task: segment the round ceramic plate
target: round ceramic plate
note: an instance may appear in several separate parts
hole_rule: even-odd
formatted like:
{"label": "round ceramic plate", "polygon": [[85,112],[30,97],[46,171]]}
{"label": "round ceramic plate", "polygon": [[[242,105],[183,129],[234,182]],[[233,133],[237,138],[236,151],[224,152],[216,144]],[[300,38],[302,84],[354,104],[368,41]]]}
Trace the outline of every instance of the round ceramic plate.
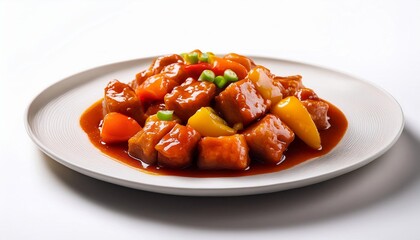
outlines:
{"label": "round ceramic plate", "polygon": [[123,82],[132,81],[136,73],[148,67],[154,58],[146,58],[116,63],[99,67],[76,74],[57,82],[40,93],[29,105],[26,114],[26,126],[28,134],[41,150],[55,160],[68,167],[83,174],[105,181],[124,186],[154,192],[182,195],[211,196],[245,195],[271,192],[305,186],[336,177],[365,165],[381,155],[395,143],[403,129],[403,113],[398,103],[387,93],[369,83],[341,73],[316,66],[284,60],[258,57],[252,57],[256,63],[267,67],[277,75],[302,75],[305,86],[314,89],[319,96],[337,106],[346,115],[348,122],[348,130],[339,144],[328,154],[283,171],[272,173],[240,177],[204,178],[152,175],[127,166],[105,155],[93,146],[79,124],[80,117],[87,108],[102,97],[104,88],[111,79],[118,79]]}

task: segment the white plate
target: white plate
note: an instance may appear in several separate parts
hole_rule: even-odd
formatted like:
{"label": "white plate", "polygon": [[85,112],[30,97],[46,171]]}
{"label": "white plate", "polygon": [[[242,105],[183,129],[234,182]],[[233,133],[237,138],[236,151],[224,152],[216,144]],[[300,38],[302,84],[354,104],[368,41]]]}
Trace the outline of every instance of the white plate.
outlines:
{"label": "white plate", "polygon": [[110,80],[115,79],[125,82],[132,80],[137,72],[146,68],[154,58],[139,59],[106,65],[82,72],[64,79],[47,88],[32,101],[27,110],[26,127],[29,135],[42,151],[57,161],[70,168],[83,174],[105,181],[133,188],[156,192],[181,195],[214,196],[241,195],[264,193],[306,186],[338,176],[356,169],[370,162],[382,154],[394,144],[402,132],[404,120],[402,111],[398,103],[387,93],[369,83],[341,73],[311,65],[277,59],[253,57],[256,63],[266,66],[276,75],[302,75],[304,84],[313,89],[323,98],[331,102],[344,112],[348,121],[348,130],[340,143],[328,154],[280,172],[241,177],[205,178],[197,178],[151,175],[127,166],[105,155],[93,146],[79,124],[80,116],[89,106],[102,97],[104,87]]}

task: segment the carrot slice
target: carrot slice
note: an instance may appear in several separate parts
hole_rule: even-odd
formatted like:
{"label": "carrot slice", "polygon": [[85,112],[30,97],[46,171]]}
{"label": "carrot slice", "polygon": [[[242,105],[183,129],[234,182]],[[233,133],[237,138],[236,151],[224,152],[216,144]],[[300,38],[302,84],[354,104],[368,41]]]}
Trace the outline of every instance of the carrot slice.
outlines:
{"label": "carrot slice", "polygon": [[240,80],[246,77],[248,73],[247,69],[242,65],[241,64],[227,59],[215,57],[213,57],[212,60],[212,65],[213,69],[212,69],[216,75],[216,76],[221,75],[223,75],[224,71],[228,69],[230,69],[236,73],[238,77],[239,81]]}
{"label": "carrot slice", "polygon": [[100,136],[102,141],[107,144],[122,142],[126,142],[139,131],[143,128],[132,118],[116,112],[110,112],[104,117],[102,127],[100,132]]}
{"label": "carrot slice", "polygon": [[136,92],[137,96],[142,102],[163,101],[164,97],[167,93],[171,92],[174,87],[178,85],[176,81],[164,75],[164,73],[160,73],[152,76],[148,78],[142,84],[137,87]]}
{"label": "carrot slice", "polygon": [[230,53],[226,55],[222,58],[236,62],[242,65],[246,68],[247,71],[250,71],[255,65],[255,64],[250,58],[234,53]]}

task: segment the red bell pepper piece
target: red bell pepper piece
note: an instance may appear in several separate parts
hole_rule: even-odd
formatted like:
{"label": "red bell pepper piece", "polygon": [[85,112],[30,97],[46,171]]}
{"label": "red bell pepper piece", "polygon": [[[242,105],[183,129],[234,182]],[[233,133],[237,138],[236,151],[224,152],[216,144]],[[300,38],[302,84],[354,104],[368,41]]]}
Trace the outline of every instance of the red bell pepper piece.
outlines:
{"label": "red bell pepper piece", "polygon": [[191,77],[195,79],[197,79],[204,70],[212,70],[212,65],[208,63],[196,63],[198,64],[185,65],[184,69],[187,77]]}

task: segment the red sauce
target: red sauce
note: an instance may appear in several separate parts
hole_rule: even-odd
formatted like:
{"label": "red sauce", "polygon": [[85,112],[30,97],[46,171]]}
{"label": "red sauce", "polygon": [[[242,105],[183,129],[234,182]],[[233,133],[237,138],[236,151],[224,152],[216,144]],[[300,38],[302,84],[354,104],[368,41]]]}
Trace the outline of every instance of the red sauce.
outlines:
{"label": "red sauce", "polygon": [[329,103],[328,117],[330,117],[329,121],[331,125],[329,129],[320,131],[322,146],[322,150],[316,150],[312,149],[305,144],[298,138],[293,141],[285,153],[284,161],[277,165],[265,165],[254,161],[247,170],[243,171],[211,170],[201,170],[194,167],[183,169],[165,169],[154,166],[149,166],[137,160],[130,157],[127,152],[128,144],[106,145],[101,142],[100,133],[98,127],[103,117],[102,112],[102,105],[100,100],[85,111],[81,117],[80,122],[82,128],[87,134],[92,144],[105,154],[124,164],[150,174],[183,176],[188,177],[232,177],[253,175],[267,173],[275,172],[287,169],[314,158],[324,155],[332,150],[340,141],[346,132],[348,123],[343,113],[336,107]]}

